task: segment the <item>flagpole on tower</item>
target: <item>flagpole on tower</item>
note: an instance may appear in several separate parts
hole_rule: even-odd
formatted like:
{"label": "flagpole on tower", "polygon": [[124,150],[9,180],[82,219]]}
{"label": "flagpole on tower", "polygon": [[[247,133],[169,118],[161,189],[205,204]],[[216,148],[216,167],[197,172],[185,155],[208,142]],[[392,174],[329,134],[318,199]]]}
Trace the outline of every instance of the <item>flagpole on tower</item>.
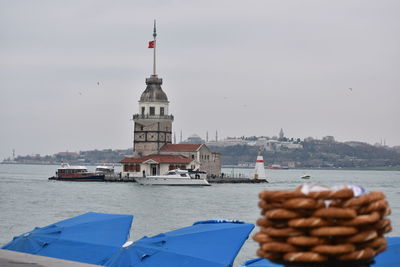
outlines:
{"label": "flagpole on tower", "polygon": [[156,20],[154,20],[154,27],[153,31],[154,43],[154,49],[153,54],[154,52],[153,59],[153,75],[156,75],[156,35],[157,37],[156,30]]}

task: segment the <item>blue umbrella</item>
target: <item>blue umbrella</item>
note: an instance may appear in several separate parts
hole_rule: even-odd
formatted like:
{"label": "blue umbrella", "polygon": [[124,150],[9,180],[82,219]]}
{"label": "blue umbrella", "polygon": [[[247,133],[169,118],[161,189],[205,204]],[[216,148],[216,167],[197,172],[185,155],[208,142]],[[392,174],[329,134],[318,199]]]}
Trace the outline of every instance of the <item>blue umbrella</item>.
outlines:
{"label": "blue umbrella", "polygon": [[281,265],[280,265],[272,263],[266,259],[262,258],[256,258],[247,261],[238,267],[274,267],[283,266]]}
{"label": "blue umbrella", "polygon": [[183,228],[151,237],[144,237],[127,247],[122,248],[104,264],[105,266],[116,267],[138,267],[149,266],[178,267],[183,266],[200,267],[223,267],[232,266],[234,260],[243,244],[254,227],[254,225],[236,221],[214,220],[195,222],[192,226]]}
{"label": "blue umbrella", "polygon": [[85,214],[55,223],[42,228],[36,228],[31,231],[16,237],[10,242],[0,248],[20,252],[69,260],[93,264],[102,264],[112,255],[119,250],[121,246],[125,243],[128,237],[133,217],[132,215],[103,214],[99,213],[90,212]]}
{"label": "blue umbrella", "polygon": [[375,257],[375,263],[372,267],[395,267],[400,266],[400,237],[388,237],[387,240],[387,250]]}
{"label": "blue umbrella", "polygon": [[[396,267],[400,266],[400,260],[399,256],[400,252],[400,237],[387,237],[387,250],[375,257],[375,263],[370,266],[377,267]],[[241,267],[269,267],[282,266],[272,263],[265,259],[261,258],[258,258],[246,261]]]}

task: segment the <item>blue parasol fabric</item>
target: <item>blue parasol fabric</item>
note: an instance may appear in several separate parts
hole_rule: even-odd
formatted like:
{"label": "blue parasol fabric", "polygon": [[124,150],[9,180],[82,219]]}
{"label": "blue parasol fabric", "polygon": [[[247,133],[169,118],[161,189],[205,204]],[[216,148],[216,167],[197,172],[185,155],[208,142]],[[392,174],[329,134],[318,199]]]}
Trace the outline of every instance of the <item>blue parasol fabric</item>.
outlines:
{"label": "blue parasol fabric", "polygon": [[275,264],[271,262],[266,259],[262,258],[256,258],[247,261],[241,265],[238,266],[241,267],[279,267],[277,266],[281,267],[283,265],[277,264]]}
{"label": "blue parasol fabric", "polygon": [[16,237],[11,241],[3,246],[2,249],[10,250],[32,254],[57,258],[93,264],[102,264],[124,244],[129,236],[133,216],[129,215],[107,214],[90,212],[40,228],[36,228],[33,230]]}
{"label": "blue parasol fabric", "polygon": [[375,263],[372,267],[396,267],[400,266],[400,237],[388,237],[387,240],[387,250],[375,257]]}
{"label": "blue parasol fabric", "polygon": [[[375,263],[370,266],[377,267],[396,267],[400,266],[400,237],[387,237],[387,250],[375,257]],[[245,262],[241,267],[273,267],[280,266],[282,265],[275,264],[265,259],[261,258],[255,258],[257,259],[252,259]]]}
{"label": "blue parasol fabric", "polygon": [[139,267],[148,266],[178,267],[183,266],[200,267],[223,267],[232,266],[234,260],[240,249],[254,227],[254,225],[236,221],[216,220],[195,222],[192,226],[183,228],[151,237],[144,237],[127,247],[122,248],[103,265],[113,267]]}

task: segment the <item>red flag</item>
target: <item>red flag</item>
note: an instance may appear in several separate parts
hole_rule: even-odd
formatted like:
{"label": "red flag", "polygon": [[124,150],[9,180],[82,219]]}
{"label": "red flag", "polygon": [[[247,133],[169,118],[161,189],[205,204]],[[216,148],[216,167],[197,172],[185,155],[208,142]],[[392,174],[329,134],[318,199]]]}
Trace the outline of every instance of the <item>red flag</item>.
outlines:
{"label": "red flag", "polygon": [[155,46],[155,41],[149,41],[148,49],[149,48],[154,48]]}

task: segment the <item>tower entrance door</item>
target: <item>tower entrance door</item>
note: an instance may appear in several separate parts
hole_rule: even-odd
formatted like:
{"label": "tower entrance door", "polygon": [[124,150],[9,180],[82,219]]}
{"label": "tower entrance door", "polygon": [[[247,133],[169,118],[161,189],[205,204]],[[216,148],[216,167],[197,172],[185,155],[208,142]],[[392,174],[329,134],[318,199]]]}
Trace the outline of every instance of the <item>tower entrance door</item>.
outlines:
{"label": "tower entrance door", "polygon": [[153,175],[157,175],[158,174],[157,171],[157,164],[151,164],[150,168],[151,170],[151,174]]}

